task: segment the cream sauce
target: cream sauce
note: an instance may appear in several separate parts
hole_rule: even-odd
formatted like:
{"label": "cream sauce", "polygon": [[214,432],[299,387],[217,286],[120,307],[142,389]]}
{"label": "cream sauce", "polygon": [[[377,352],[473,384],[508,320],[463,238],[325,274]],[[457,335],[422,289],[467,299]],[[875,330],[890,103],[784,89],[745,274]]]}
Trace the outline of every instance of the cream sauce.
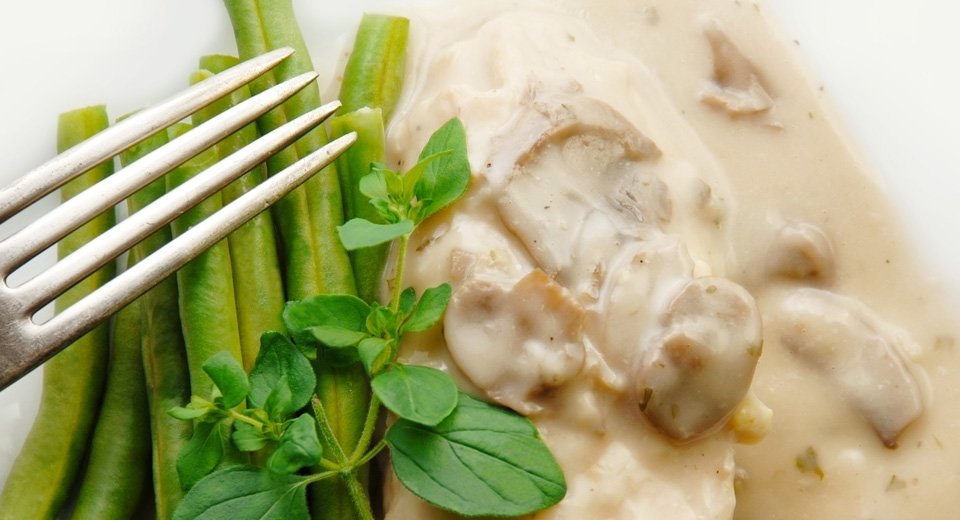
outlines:
{"label": "cream sauce", "polygon": [[[406,361],[446,368],[470,391],[529,415],[565,470],[570,488],[566,499],[536,519],[940,518],[960,507],[960,415],[955,375],[960,369],[951,310],[915,259],[908,230],[901,229],[882,189],[862,166],[792,44],[782,38],[760,2],[679,0],[642,2],[567,0],[553,3],[497,2],[413,13],[409,82],[389,133],[391,157],[400,166],[412,164],[431,130],[457,115],[467,128],[474,179],[467,199],[430,221],[413,239],[405,283],[421,290],[451,279],[456,290],[444,327],[410,339],[401,354]],[[385,501],[388,518],[448,518],[389,481]],[[888,400],[914,407],[913,415],[883,404]],[[845,363],[853,363],[861,373],[831,373]],[[857,359],[849,344],[868,352]],[[651,366],[671,367],[651,377]]]}

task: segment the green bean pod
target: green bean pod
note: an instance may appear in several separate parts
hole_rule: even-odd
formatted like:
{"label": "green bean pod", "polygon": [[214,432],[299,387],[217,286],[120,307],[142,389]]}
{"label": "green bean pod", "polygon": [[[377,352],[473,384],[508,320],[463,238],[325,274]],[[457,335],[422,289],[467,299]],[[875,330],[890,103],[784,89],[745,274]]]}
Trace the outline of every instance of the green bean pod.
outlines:
{"label": "green bean pod", "polygon": [[[332,164],[307,181],[302,192],[305,199],[297,205],[297,215],[287,215],[285,206],[277,206],[277,220],[286,253],[287,298],[294,300],[326,292],[353,293],[355,289],[349,259],[336,234],[336,227],[343,223],[342,203],[338,177]],[[224,0],[232,23],[241,60],[247,59],[279,47],[288,46],[297,51],[269,74],[250,84],[255,94],[277,82],[314,69],[298,27],[290,0]],[[280,110],[273,110],[258,121],[262,132],[266,132],[307,111],[320,106],[319,88],[314,82],[282,105]],[[268,170],[273,174],[321,146],[327,141],[323,127],[317,127],[268,163]],[[301,245],[292,239],[298,239],[310,247],[310,258],[305,258],[295,246]],[[307,267],[314,270],[312,278],[308,279]]]}
{"label": "green bean pod", "polygon": [[[181,325],[186,347],[192,394],[209,398],[214,389],[213,382],[202,369],[203,363],[212,356],[222,351],[228,351],[238,362],[242,360],[230,255],[226,240],[219,242],[183,266],[176,274],[178,288]],[[214,164],[218,158],[216,150],[212,148],[204,151],[167,174],[165,179],[168,192]],[[222,208],[221,195],[216,193],[190,209],[172,221],[171,226],[174,238]],[[169,129],[171,140],[189,130],[187,123],[178,123]]]}
{"label": "green bean pod", "polygon": [[[244,366],[247,371],[251,370],[259,351],[261,333],[268,331],[284,331],[282,311],[285,300],[273,222],[270,212],[262,212],[230,234],[228,239],[235,291],[237,312]],[[266,165],[259,165],[222,190],[221,194],[224,204],[233,201],[266,179]],[[219,156],[225,157],[234,153],[258,138],[258,132],[254,124],[250,124],[218,143],[216,147]],[[194,124],[199,124],[249,97],[249,90],[241,88],[192,115]],[[191,77],[192,83],[228,68],[237,62],[236,58],[224,56],[208,56],[202,58],[200,64],[203,69]]]}
{"label": "green bean pod", "polygon": [[406,51],[409,29],[409,20],[402,17],[374,14],[364,14],[359,26],[353,49],[345,67],[339,96],[344,112],[352,112],[365,107],[378,108],[383,111],[383,121],[389,121],[397,104],[402,89],[406,62]]}
{"label": "green bean pod", "polygon": [[[47,362],[43,369],[43,391],[37,417],[20,453],[15,461],[0,497],[0,520],[54,519],[59,513],[75,480],[94,425],[102,394],[109,351],[109,324],[105,322],[82,337]],[[84,108],[61,114],[58,127],[58,151],[64,151],[107,127],[109,123],[105,108],[99,106]],[[112,207],[64,238],[58,245],[58,257],[63,258],[116,223]],[[115,273],[115,265],[111,262],[69,290],[57,300],[55,307],[58,311],[68,307],[108,281]],[[61,197],[65,201],[114,172],[112,160],[99,165],[61,187]]]}
{"label": "green bean pod", "polygon": [[[357,133],[357,142],[338,158],[338,169],[343,189],[345,213],[348,219],[357,217],[382,224],[382,219],[367,197],[359,192],[359,180],[370,172],[372,164],[385,162],[385,139],[382,113],[380,109],[365,107],[330,120],[331,135],[338,136],[344,135],[352,131]],[[350,255],[359,297],[370,303],[379,301],[381,280],[389,252],[389,243],[352,251]]]}
{"label": "green bean pod", "polygon": [[[190,385],[185,348],[180,325],[176,276],[172,275],[140,297],[141,343],[149,410],[152,451],[152,481],[156,515],[159,520],[168,520],[184,494],[176,467],[177,456],[192,435],[192,423],[171,417],[167,411],[176,406],[181,406],[190,400]],[[127,198],[128,213],[133,214],[166,193],[165,181],[161,177]],[[124,167],[168,142],[167,133],[164,129],[120,154],[120,162]],[[169,226],[165,226],[134,247],[135,253],[140,259],[152,253],[173,239]]]}
{"label": "green bean pod", "polygon": [[112,333],[113,340],[106,388],[87,463],[71,518],[75,520],[125,520],[134,517],[146,489],[150,463],[150,430],[141,345],[140,320],[140,299],[126,306],[115,315]]}
{"label": "green bean pod", "polygon": [[[307,198],[307,218],[291,222],[278,216],[277,222],[284,240],[294,233],[287,226],[308,224],[312,245],[316,284],[311,288],[297,285],[290,270],[304,267],[298,261],[291,261],[290,246],[284,245],[288,255],[287,270],[287,298],[294,300],[325,292],[355,294],[356,289],[350,260],[336,233],[336,227],[343,223],[343,206],[338,177],[334,167],[330,166],[311,179],[304,187]],[[231,19],[241,59],[246,59],[281,46],[293,47],[296,53],[279,66],[269,80],[251,84],[251,90],[258,92],[270,84],[313,69],[295,18],[290,0],[224,0],[225,5]],[[360,364],[343,368],[333,367],[319,359],[316,368],[318,378],[317,395],[330,413],[332,429],[339,442],[347,448],[357,444],[363,425],[369,400],[369,384]],[[310,486],[314,518],[343,520],[357,517],[341,479],[328,479]],[[319,90],[314,84],[282,106],[282,116],[272,112],[260,120],[261,130],[267,130],[320,104]],[[301,139],[293,149],[298,157],[320,146],[326,139],[321,128]],[[273,174],[284,165],[285,157],[279,157],[267,164]]]}

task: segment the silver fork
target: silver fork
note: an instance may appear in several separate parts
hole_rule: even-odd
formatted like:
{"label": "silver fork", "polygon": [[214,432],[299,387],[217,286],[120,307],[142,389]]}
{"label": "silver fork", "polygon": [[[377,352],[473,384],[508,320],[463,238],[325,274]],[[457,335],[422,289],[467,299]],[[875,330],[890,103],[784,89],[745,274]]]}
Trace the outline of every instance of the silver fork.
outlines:
{"label": "silver fork", "polygon": [[[152,233],[289,144],[330,116],[340,105],[334,101],[293,120],[218,163],[122,222],[43,272],[17,286],[9,286],[8,277],[21,266],[85,222],[278,105],[317,78],[316,73],[307,73],[279,84],[226,111],[69,200],[0,242],[0,389],[5,388],[88,331],[308,179],[356,141],[352,133],[331,142],[277,174],[71,306],[44,323],[36,323],[33,315],[60,294]],[[0,192],[0,224],[76,176],[265,73],[293,53],[292,49],[279,49],[242,63],[112,126],[39,167]]]}

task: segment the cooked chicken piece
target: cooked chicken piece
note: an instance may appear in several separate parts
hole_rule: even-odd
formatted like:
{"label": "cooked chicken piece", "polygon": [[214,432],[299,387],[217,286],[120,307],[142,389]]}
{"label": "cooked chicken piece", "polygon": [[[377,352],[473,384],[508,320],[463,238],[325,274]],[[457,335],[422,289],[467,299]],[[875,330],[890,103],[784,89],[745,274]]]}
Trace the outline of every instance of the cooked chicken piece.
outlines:
{"label": "cooked chicken piece", "polygon": [[762,331],[760,315],[753,297],[740,286],[724,278],[703,277],[690,280],[671,301],[662,316],[663,332],[656,336],[637,368],[635,391],[643,414],[663,433],[678,441],[688,441],[713,431],[722,425],[738,407],[749,389],[762,346]]}
{"label": "cooked chicken piece", "polygon": [[535,401],[540,393],[561,386],[580,372],[584,362],[585,352],[580,338],[584,311],[571,297],[567,291],[539,269],[531,272],[511,287],[503,282],[476,278],[467,281],[455,290],[445,316],[445,335],[449,352],[460,370],[491,399],[524,414],[536,413],[541,407]]}
{"label": "cooked chicken piece", "polygon": [[812,365],[837,388],[841,396],[864,416],[888,448],[895,448],[900,433],[923,413],[923,403],[920,390],[909,363],[901,351],[908,340],[903,333],[882,322],[873,312],[857,300],[819,289],[803,288],[790,293],[779,306],[786,325],[782,331],[781,340],[785,346]]}

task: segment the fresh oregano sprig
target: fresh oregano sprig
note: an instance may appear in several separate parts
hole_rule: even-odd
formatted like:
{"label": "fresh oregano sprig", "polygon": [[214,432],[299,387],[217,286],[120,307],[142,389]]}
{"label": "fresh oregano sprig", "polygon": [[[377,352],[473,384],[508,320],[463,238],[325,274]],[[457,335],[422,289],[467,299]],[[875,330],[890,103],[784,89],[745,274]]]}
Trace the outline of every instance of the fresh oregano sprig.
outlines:
{"label": "fresh oregano sprig", "polygon": [[[418,224],[463,196],[471,179],[462,122],[453,118],[431,136],[415,166],[402,175],[378,164],[360,183],[360,189],[384,220],[382,224],[354,218],[337,230],[348,251],[397,240],[396,282],[389,305],[369,304],[352,295],[323,294],[287,304],[282,315],[290,337],[273,331],[263,335],[261,351],[248,377],[228,353],[214,356],[203,366],[217,387],[212,399],[193,398],[189,405],[170,411],[178,418],[197,421],[194,436],[177,463],[184,484],[192,487],[177,510],[175,518],[276,518],[307,519],[305,487],[311,482],[339,475],[344,481],[361,518],[372,519],[369,501],[356,476],[356,471],[388,446],[396,476],[411,492],[430,503],[466,516],[520,516],[551,506],[564,497],[567,488],[561,469],[529,420],[512,411],[489,404],[460,392],[454,380],[440,369],[398,362],[398,349],[405,334],[427,330],[440,322],[451,296],[451,286],[445,283],[417,295],[413,288],[400,289],[409,239]],[[361,363],[369,377],[373,396],[360,442],[351,454],[338,444],[321,401],[312,393],[316,383],[307,354],[335,364]],[[229,448],[266,454],[265,468],[237,465],[215,470]],[[373,442],[381,404],[398,417],[381,440]],[[319,465],[324,471],[309,475],[295,475],[301,469]],[[323,453],[320,436],[333,453]],[[309,401],[313,414],[301,413]]]}

